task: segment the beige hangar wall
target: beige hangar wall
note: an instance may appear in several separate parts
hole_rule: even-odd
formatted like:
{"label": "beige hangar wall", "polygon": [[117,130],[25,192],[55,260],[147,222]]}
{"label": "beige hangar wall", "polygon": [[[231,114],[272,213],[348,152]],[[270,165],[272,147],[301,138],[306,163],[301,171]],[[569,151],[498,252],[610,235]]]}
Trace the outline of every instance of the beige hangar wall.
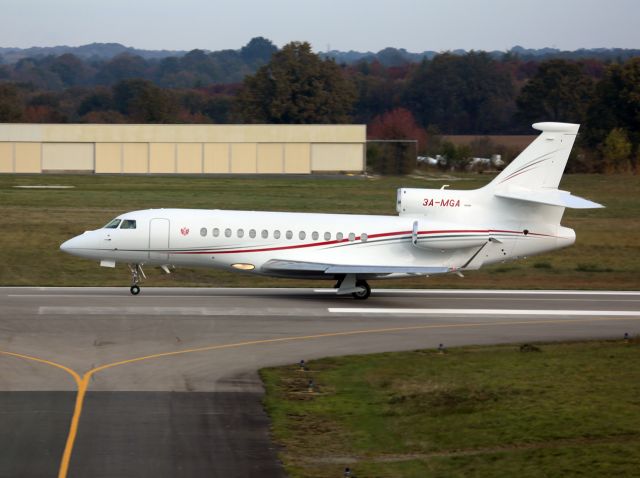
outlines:
{"label": "beige hangar wall", "polygon": [[223,174],[227,173],[274,174],[306,174],[314,172],[359,171],[364,170],[366,133],[366,125],[166,125],[0,124],[0,173],[81,172],[94,172],[98,174]]}

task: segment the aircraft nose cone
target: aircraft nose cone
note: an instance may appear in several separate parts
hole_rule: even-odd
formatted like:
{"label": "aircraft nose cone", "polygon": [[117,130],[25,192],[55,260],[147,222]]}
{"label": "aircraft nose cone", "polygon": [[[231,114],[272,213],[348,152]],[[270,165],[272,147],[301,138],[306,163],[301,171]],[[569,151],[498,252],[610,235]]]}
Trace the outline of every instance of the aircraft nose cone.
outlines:
{"label": "aircraft nose cone", "polygon": [[69,239],[68,241],[64,241],[61,245],[60,243],[60,250],[63,252],[69,252],[69,249],[71,249],[71,244],[73,241],[73,239]]}
{"label": "aircraft nose cone", "polygon": [[72,253],[74,249],[77,249],[79,245],[78,242],[78,236],[76,236],[66,241],[59,246],[60,250],[67,253]]}

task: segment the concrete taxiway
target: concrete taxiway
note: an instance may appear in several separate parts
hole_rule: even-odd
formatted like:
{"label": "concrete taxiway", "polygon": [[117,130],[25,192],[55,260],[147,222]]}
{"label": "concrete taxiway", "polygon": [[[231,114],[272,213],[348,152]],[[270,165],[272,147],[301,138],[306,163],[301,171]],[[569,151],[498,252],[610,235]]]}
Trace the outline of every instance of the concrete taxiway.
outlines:
{"label": "concrete taxiway", "polygon": [[613,338],[640,333],[640,292],[375,290],[368,302],[337,296],[330,290],[296,289],[214,289],[144,288],[139,296],[131,296],[126,288],[0,288],[0,476],[119,477],[284,476],[268,436],[268,421],[261,407],[262,388],[257,373],[258,368],[326,356],[461,345],[594,338]]}

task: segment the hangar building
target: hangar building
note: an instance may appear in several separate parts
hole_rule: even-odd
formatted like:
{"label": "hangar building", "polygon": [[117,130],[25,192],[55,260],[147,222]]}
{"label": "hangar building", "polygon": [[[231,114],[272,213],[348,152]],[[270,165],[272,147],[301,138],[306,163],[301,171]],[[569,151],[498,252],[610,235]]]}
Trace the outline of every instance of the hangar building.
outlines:
{"label": "hangar building", "polygon": [[341,171],[348,172],[360,172],[365,170],[366,125],[169,125],[58,124],[0,124],[0,173],[34,173],[67,172],[107,173],[210,174],[241,173],[303,174]]}

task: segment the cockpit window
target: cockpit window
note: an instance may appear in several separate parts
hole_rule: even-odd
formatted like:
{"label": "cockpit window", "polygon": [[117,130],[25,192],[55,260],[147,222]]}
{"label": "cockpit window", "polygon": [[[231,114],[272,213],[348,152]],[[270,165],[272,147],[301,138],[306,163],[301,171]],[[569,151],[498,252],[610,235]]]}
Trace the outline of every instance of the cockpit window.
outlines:
{"label": "cockpit window", "polygon": [[136,220],[130,220],[124,219],[121,224],[120,229],[136,229]]}
{"label": "cockpit window", "polygon": [[121,221],[120,219],[113,219],[113,220],[108,223],[108,224],[103,227],[105,228],[111,229],[115,229],[117,228]]}

